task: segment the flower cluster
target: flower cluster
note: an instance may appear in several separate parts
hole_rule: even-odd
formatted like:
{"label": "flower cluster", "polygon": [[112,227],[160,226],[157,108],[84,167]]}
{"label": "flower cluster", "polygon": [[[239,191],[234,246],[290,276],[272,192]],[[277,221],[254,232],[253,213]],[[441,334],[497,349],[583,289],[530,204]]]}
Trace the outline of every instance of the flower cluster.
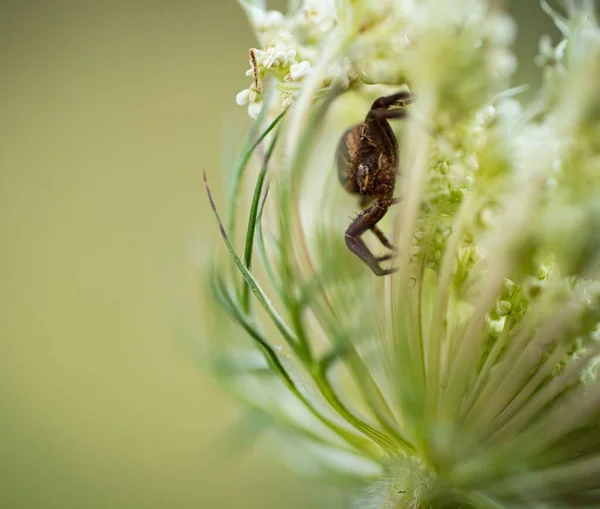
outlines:
{"label": "flower cluster", "polygon": [[[600,361],[600,31],[591,0],[569,2],[564,15],[542,2],[563,36],[557,43],[542,37],[536,63],[543,70],[544,82],[527,103],[521,100],[522,87],[510,87],[517,61],[509,49],[516,30],[513,20],[484,0],[339,0],[334,3],[304,0],[287,15],[266,9],[261,2],[243,2],[262,48],[250,50],[252,85],[237,97],[257,119],[233,176],[227,226],[219,224],[233,264],[218,261],[210,283],[216,300],[255,343],[260,357],[233,333],[213,352],[224,381],[263,419],[268,414],[285,438],[279,444],[294,467],[321,477],[324,473],[353,480],[359,489],[371,484],[359,499],[360,508],[531,508],[598,507],[600,503]],[[351,212],[348,196],[333,188],[333,145],[348,124],[348,111],[367,111],[375,98],[403,86],[416,94],[405,126],[397,129],[401,156],[396,191],[402,199],[381,224],[398,250],[392,260],[398,273],[377,280],[347,250],[342,238]],[[240,191],[251,156],[260,147],[262,155],[251,195],[245,241],[238,249],[236,231],[243,202]],[[262,265],[252,266],[256,254]]]}
{"label": "flower cluster", "polygon": [[[354,1],[338,2],[339,17],[333,0],[304,0],[299,7],[287,15],[265,8],[262,3],[245,0],[243,4],[262,48],[250,48],[250,68],[245,75],[252,77],[252,85],[237,95],[237,104],[248,105],[250,115],[255,118],[262,107],[265,91],[272,85],[277,91],[276,108],[289,105],[300,90],[303,81],[317,63],[324,48],[336,38],[345,48],[328,63],[320,77],[319,90],[324,93],[333,86],[344,89],[355,83],[384,83],[390,85],[405,83],[415,68],[439,75],[448,100],[455,100],[466,93],[487,92],[480,87],[492,84],[500,90],[516,69],[516,59],[508,49],[517,31],[511,18],[503,14],[489,14],[478,1],[461,2],[459,6],[433,2],[428,4],[412,0]],[[466,83],[458,77],[468,68],[487,78]],[[485,52],[473,52],[480,48],[485,48]],[[471,90],[461,90],[467,85]]]}
{"label": "flower cluster", "polygon": [[[277,89],[276,109],[289,105],[300,88],[303,80],[310,72],[319,57],[321,45],[336,24],[334,2],[326,1],[305,0],[302,6],[286,17],[280,11],[267,10],[260,3],[242,2],[254,29],[262,49],[252,48],[249,52],[250,69],[245,74],[253,79],[250,87],[240,92],[235,99],[239,105],[247,105],[250,116],[256,118],[262,107],[266,91],[271,85],[275,85]],[[323,76],[322,87],[326,88],[335,85],[347,87],[351,78],[348,64],[343,60],[329,67],[327,74]]]}

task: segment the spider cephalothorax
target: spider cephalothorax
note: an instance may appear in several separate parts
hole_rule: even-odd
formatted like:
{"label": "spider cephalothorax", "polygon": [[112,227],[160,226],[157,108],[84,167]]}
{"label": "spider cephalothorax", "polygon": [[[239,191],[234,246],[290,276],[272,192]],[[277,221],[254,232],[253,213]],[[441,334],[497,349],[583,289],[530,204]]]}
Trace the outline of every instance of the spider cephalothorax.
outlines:
{"label": "spider cephalothorax", "polygon": [[391,205],[400,201],[393,196],[398,167],[398,147],[396,137],[387,120],[395,118],[406,118],[406,110],[392,107],[402,107],[412,102],[412,95],[407,92],[399,92],[389,96],[381,97],[374,102],[364,122],[350,127],[343,135],[338,145],[336,154],[338,174],[341,182],[349,192],[361,195],[360,205],[367,208],[355,218],[346,231],[345,240],[348,248],[358,256],[379,276],[392,273],[396,269],[381,269],[379,262],[391,259],[392,254],[377,257],[371,252],[361,237],[366,230],[371,229],[386,248],[396,251],[394,247],[376,225],[384,216]]}

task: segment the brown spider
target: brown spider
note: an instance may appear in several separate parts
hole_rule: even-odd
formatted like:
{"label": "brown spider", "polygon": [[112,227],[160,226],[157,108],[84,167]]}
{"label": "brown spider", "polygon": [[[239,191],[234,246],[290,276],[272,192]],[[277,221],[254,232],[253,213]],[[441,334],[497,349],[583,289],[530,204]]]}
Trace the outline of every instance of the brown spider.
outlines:
{"label": "brown spider", "polygon": [[397,251],[384,234],[376,225],[385,215],[389,207],[400,200],[393,195],[398,168],[398,144],[394,133],[386,119],[404,119],[408,113],[403,109],[388,109],[393,106],[402,107],[414,101],[409,92],[399,92],[394,94],[378,98],[373,104],[364,122],[351,127],[342,135],[336,151],[337,170],[340,181],[350,193],[361,195],[360,206],[363,208],[369,206],[356,217],[345,232],[345,241],[348,248],[366,263],[376,275],[381,276],[393,273],[396,269],[382,269],[378,263],[393,258],[390,254],[378,257],[371,252],[360,236],[369,228],[386,248]]}

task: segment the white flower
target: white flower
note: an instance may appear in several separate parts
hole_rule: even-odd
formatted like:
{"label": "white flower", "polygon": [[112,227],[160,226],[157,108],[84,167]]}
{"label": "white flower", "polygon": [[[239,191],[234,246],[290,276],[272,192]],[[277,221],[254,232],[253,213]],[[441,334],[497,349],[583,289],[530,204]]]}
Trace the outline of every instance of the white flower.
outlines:
{"label": "white flower", "polygon": [[236,103],[241,106],[243,106],[247,104],[256,102],[260,100],[260,96],[254,87],[249,88],[242,91],[236,95]]}
{"label": "white flower", "polygon": [[243,106],[248,105],[248,110],[249,114],[252,118],[256,118],[262,107],[262,98],[252,85],[250,88],[243,90],[236,95],[236,102],[239,106]]}
{"label": "white flower", "polygon": [[325,82],[333,83],[337,85],[340,85],[345,88],[349,85],[349,75],[351,72],[350,67],[350,63],[346,60],[344,61],[339,61],[335,62],[328,67],[327,73],[325,78]]}
{"label": "white flower", "polygon": [[[250,69],[244,74],[254,79],[254,86],[259,89],[258,96],[267,82],[285,84],[276,93],[276,103],[280,105],[289,104],[297,95],[300,84],[321,56],[323,49],[322,43],[336,24],[336,4],[334,0],[305,0],[285,15],[277,11],[267,11],[263,0],[239,0],[246,12],[255,30],[260,49],[251,49]],[[335,79],[336,83],[349,84],[348,75],[324,79],[322,86],[326,86]],[[245,103],[253,101],[241,96],[239,100]],[[254,106],[251,111],[256,112],[258,107]]]}
{"label": "white flower", "polygon": [[[323,467],[340,467],[368,481],[360,463],[350,462],[349,452],[385,469],[372,497],[360,508],[405,507],[591,507],[599,500],[600,458],[598,413],[600,409],[600,380],[596,379],[600,312],[600,240],[598,115],[600,33],[589,0],[568,1],[569,19],[552,14],[568,41],[554,47],[548,35],[540,40],[538,63],[549,77],[528,103],[514,98],[524,87],[508,88],[517,62],[508,47],[515,37],[514,23],[492,7],[493,0],[297,0],[290,15],[268,14],[261,0],[241,0],[252,13],[261,49],[250,52],[254,83],[235,98],[255,118],[266,103],[260,91],[274,89],[266,111],[259,162],[276,178],[256,230],[249,228],[245,247],[235,226],[248,215],[237,207],[241,188],[231,195],[231,227],[219,226],[242,277],[215,265],[213,284],[215,296],[265,355],[264,365],[249,362],[240,368],[241,392],[300,441],[313,441]],[[394,195],[403,197],[381,225],[398,251],[392,255],[381,246],[374,255],[399,272],[379,282],[344,247],[344,232],[349,223],[340,209],[353,207],[350,196],[336,197],[324,183],[332,179],[333,152],[342,130],[363,117],[374,99],[406,85],[414,86],[415,104],[406,107],[410,118],[398,132],[402,166]],[[301,405],[291,406],[288,397],[258,398],[261,387],[275,379]],[[354,88],[327,110],[329,101],[319,101],[334,83]],[[270,119],[293,101],[297,101],[280,124]],[[254,250],[264,266],[256,270],[248,263]],[[250,159],[244,150],[238,176]],[[254,376],[255,385],[244,384],[246,376]],[[331,37],[323,27],[337,25]],[[325,119],[317,132],[313,119]],[[264,377],[266,363],[274,376]],[[291,459],[303,459],[301,449]]]}
{"label": "white flower", "polygon": [[335,2],[330,0],[304,0],[303,10],[302,8],[305,17],[310,23],[315,25],[322,30],[327,30],[331,28],[336,16]]}
{"label": "white flower", "polygon": [[555,48],[552,44],[552,40],[550,36],[545,34],[539,39],[539,54],[535,57],[534,62],[540,67],[547,66],[554,66],[562,63],[564,56],[567,43],[567,39],[563,39]]}
{"label": "white flower", "polygon": [[263,67],[266,69],[273,67],[287,67],[295,60],[296,54],[296,49],[281,49],[276,46],[274,47],[269,47],[266,51],[258,50],[255,51],[256,60],[258,65]]}
{"label": "white flower", "polygon": [[290,76],[293,81],[297,81],[301,79],[309,73],[311,66],[310,62],[306,61],[302,61],[302,62],[290,65]]}

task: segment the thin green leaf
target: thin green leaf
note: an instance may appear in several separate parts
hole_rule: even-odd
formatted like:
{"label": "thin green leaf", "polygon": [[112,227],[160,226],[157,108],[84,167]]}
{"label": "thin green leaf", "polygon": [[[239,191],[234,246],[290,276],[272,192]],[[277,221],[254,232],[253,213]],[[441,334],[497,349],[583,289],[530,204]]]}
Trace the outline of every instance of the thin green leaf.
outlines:
{"label": "thin green leaf", "polygon": [[[273,153],[279,135],[279,131],[274,137],[266,153],[264,162],[256,183],[249,215],[244,254],[244,262],[249,271],[251,269],[253,246],[254,242],[259,203],[262,190],[269,162]],[[249,296],[250,287],[244,284],[242,298],[242,308],[247,314],[250,306]]]}
{"label": "thin green leaf", "polygon": [[300,390],[297,386],[288,372],[281,362],[278,355],[273,348],[262,335],[236,305],[231,296],[227,291],[222,292],[228,302],[228,308],[232,310],[234,318],[257,343],[258,346],[265,356],[265,358],[274,371],[278,374],[285,385],[307,408],[313,415],[329,428],[351,445],[371,457],[377,456],[369,442],[339,426],[321,414]]}
{"label": "thin green leaf", "polygon": [[225,242],[227,248],[234,260],[246,283],[251,289],[274,323],[285,339],[295,352],[298,352],[298,341],[293,332],[276,311],[273,304],[263,291],[251,272],[247,269],[235,250],[224,228],[213,199],[206,177],[206,173],[204,173],[204,180],[206,189],[210,204],[217,221],[221,235]]}
{"label": "thin green leaf", "polygon": [[256,236],[257,244],[261,260],[272,285],[278,294],[283,299],[282,290],[279,283],[266,251],[262,222],[263,214],[265,203],[269,193],[269,185],[267,184],[259,204],[257,219],[257,225]]}
{"label": "thin green leaf", "polygon": [[232,181],[232,186],[230,191],[229,200],[228,230],[232,239],[235,239],[235,231],[237,212],[239,191],[245,168],[246,168],[253,153],[266,137],[276,126],[283,117],[287,110],[283,110],[269,125],[261,134],[256,141],[250,144],[244,151],[237,166],[233,172]]}
{"label": "thin green leaf", "polygon": [[329,381],[328,376],[328,368],[332,365],[329,363],[320,363],[318,369],[313,371],[313,377],[322,394],[332,407],[348,422],[359,431],[372,440],[385,450],[396,454],[399,450],[398,445],[383,433],[375,429],[359,418],[351,412],[337,395]]}

